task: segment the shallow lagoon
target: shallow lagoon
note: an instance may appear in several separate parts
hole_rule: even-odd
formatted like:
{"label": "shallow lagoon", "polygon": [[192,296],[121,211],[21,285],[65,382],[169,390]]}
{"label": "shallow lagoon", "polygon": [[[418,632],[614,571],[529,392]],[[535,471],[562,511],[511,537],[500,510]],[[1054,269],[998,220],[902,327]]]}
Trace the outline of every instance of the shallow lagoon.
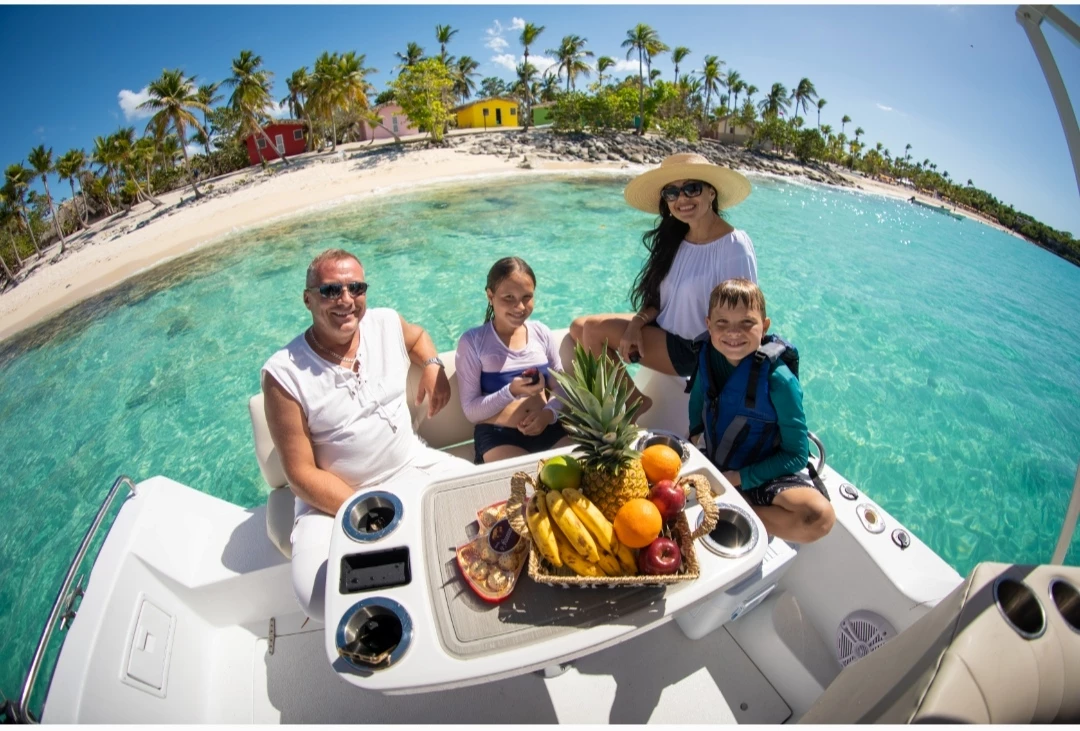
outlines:
{"label": "shallow lagoon", "polygon": [[[628,309],[627,292],[644,256],[640,235],[652,218],[628,208],[620,196],[626,178],[584,176],[569,178],[502,178],[398,193],[318,211],[233,236],[139,276],[0,346],[1,508],[7,522],[0,541],[0,690],[16,693],[62,572],[109,485],[119,473],[141,479],[160,474],[244,506],[257,505],[266,493],[255,461],[246,406],[266,357],[307,325],[300,295],[306,265],[317,252],[335,245],[355,251],[367,266],[370,306],[390,306],[428,329],[440,350],[452,349],[460,333],[482,320],[486,269],[501,255],[520,255],[534,267],[539,281],[535,318],[560,328],[580,313]],[[1012,236],[895,200],[769,178],[754,178],[755,193],[727,216],[754,239],[774,330],[798,344],[809,423],[827,445],[830,463],[902,521],[963,574],[981,560],[1047,562],[1063,518],[1080,446],[1080,269]],[[1080,561],[1080,538],[1066,560]]]}

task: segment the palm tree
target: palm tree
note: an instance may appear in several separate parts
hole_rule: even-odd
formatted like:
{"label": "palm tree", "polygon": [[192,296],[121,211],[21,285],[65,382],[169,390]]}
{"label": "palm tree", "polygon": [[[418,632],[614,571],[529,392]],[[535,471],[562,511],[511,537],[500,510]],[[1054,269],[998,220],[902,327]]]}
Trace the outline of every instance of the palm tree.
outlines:
{"label": "palm tree", "polygon": [[703,87],[706,95],[705,102],[705,116],[708,117],[711,94],[719,94],[719,87],[721,83],[721,67],[724,62],[718,59],[717,55],[710,55],[704,57],[704,66],[702,74]]}
{"label": "palm tree", "polygon": [[446,65],[450,65],[446,55],[446,45],[459,30],[453,29],[448,25],[436,25],[436,39],[440,46],[440,60]]}
{"label": "palm tree", "polygon": [[645,53],[645,59],[646,69],[650,83],[650,88],[655,80],[659,78],[660,74],[654,74],[651,65],[653,58],[658,56],[663,53],[667,53],[670,49],[666,44],[659,40],[658,36],[650,41],[646,46]]}
{"label": "palm tree", "polygon": [[841,122],[842,122],[841,134],[844,134],[844,129],[846,124],[852,121],[849,116],[845,114],[842,118]]}
{"label": "palm tree", "polygon": [[[241,50],[240,55],[232,61],[232,76],[223,82],[234,90],[229,101],[230,106],[242,115],[241,134],[245,137],[250,134],[264,138],[269,146],[276,151],[285,165],[290,164],[282,149],[278,150],[260,123],[260,119],[266,119],[266,109],[272,105],[270,90],[273,73],[262,68],[262,58],[249,50]],[[259,157],[265,163],[260,150]]]}
{"label": "palm tree", "polygon": [[34,171],[41,176],[54,226],[60,241],[60,254],[64,253],[66,242],[58,215],[55,208],[48,185],[47,174],[54,171],[52,148],[46,149],[44,145],[39,145],[31,150],[27,158]]}
{"label": "palm tree", "polygon": [[[214,82],[199,86],[196,95],[199,101],[208,108],[204,111],[203,122],[204,129],[209,129],[209,123],[207,115],[211,107],[221,101],[222,97],[216,93],[220,87],[219,83]],[[209,135],[205,135],[205,151],[208,158],[210,155],[210,140]]]}
{"label": "palm tree", "polygon": [[607,56],[602,56],[597,59],[598,83],[598,88],[602,88],[603,84],[603,73],[609,68],[615,65],[616,61],[612,58]]}
{"label": "palm tree", "polygon": [[821,111],[827,103],[827,100],[823,98],[819,98],[816,105],[817,109],[817,125],[819,130],[821,129],[820,116]]}
{"label": "palm tree", "polygon": [[75,207],[76,215],[80,230],[86,227],[86,208],[84,200],[83,213],[79,212],[78,201],[74,186],[74,180],[79,179],[86,166],[87,159],[85,153],[80,149],[71,149],[57,161],[56,170],[58,177],[62,180],[67,180],[71,186],[72,203]]}
{"label": "palm tree", "polygon": [[745,86],[738,71],[731,69],[728,73],[724,82],[731,96],[731,102],[729,115],[724,116],[730,116],[730,113],[738,109],[738,93]]}
{"label": "palm tree", "polygon": [[[528,63],[529,53],[529,47],[535,43],[541,33],[545,30],[545,26],[538,26],[532,23],[525,23],[521,33],[519,39],[524,48],[524,55],[523,64],[517,68],[518,76],[518,84],[522,84],[522,71],[531,68],[536,72],[535,68]],[[531,121],[532,114],[531,109],[531,82],[526,82],[523,87],[524,97],[524,128],[527,129]]]}
{"label": "palm tree", "polygon": [[549,71],[545,73],[540,81],[538,86],[534,84],[534,97],[540,100],[541,103],[553,102],[557,99],[559,92],[559,78],[557,74],[553,74]]}
{"label": "palm tree", "polygon": [[27,194],[31,172],[20,163],[7,166],[5,173],[4,194],[12,208],[22,218],[16,218],[25,223],[35,250],[40,258],[42,252],[33,231],[32,222],[27,207]]}
{"label": "palm tree", "polygon": [[147,181],[149,187],[149,165],[155,155],[153,138],[142,138],[143,145],[139,145],[135,140],[135,131],[133,127],[120,128],[109,140],[115,149],[121,170],[125,173],[127,181],[126,185],[131,195],[131,201],[127,207],[128,212],[136,204],[145,198],[151,201],[155,208],[163,204],[148,192],[144,192],[138,181],[134,166],[138,164],[146,165]]}
{"label": "palm tree", "polygon": [[473,78],[478,75],[476,72],[480,64],[469,56],[466,55],[459,58],[452,72],[454,79],[453,93],[464,103],[476,89],[476,84]]}
{"label": "palm tree", "polygon": [[552,55],[558,60],[557,75],[561,77],[564,68],[566,72],[567,93],[574,87],[574,79],[580,73],[587,78],[592,70],[582,58],[594,56],[593,52],[584,50],[587,39],[576,35],[564,36],[558,49],[549,49],[545,52]]}
{"label": "palm tree", "polygon": [[659,41],[658,33],[648,25],[639,23],[633,28],[627,31],[627,38],[621,43],[621,48],[627,48],[626,58],[629,60],[635,49],[639,57],[639,126],[637,132],[640,136],[644,134],[644,66],[645,56],[651,48],[655,48]]}
{"label": "palm tree", "polygon": [[112,177],[112,173],[115,160],[107,137],[97,136],[94,140],[94,149],[91,155],[91,161],[95,164],[99,166],[99,172],[105,170],[104,180],[100,179],[104,184],[104,200],[107,213],[111,215],[113,212],[111,197],[109,193],[109,183]]}
{"label": "palm tree", "polygon": [[142,109],[148,109],[155,112],[147,126],[147,130],[153,132],[160,140],[171,126],[178,138],[185,162],[185,170],[189,177],[196,200],[202,196],[191,173],[190,162],[186,147],[186,130],[190,125],[205,135],[205,131],[189,109],[207,111],[207,106],[198,99],[195,84],[195,77],[186,78],[180,69],[164,70],[160,78],[150,83],[148,87],[149,98],[138,107]]}
{"label": "palm tree", "polygon": [[857,127],[854,133],[855,137],[855,141],[857,142],[859,137],[864,134],[865,134],[864,130],[860,127]]}
{"label": "palm tree", "polygon": [[674,78],[677,84],[679,78],[679,65],[691,52],[690,48],[680,46],[673,49],[671,54],[674,65]]}
{"label": "palm tree", "polygon": [[398,67],[399,71],[407,67],[414,65],[423,59],[423,48],[416,43],[410,41],[407,45],[405,53],[395,52],[395,55],[401,62]]}
{"label": "palm tree", "polygon": [[330,118],[332,130],[332,150],[336,150],[337,134],[337,125],[335,113],[338,109],[348,112],[366,110],[369,106],[367,96],[371,86],[366,79],[366,75],[377,70],[363,66],[365,55],[351,51],[343,54],[323,52],[315,63],[310,100],[311,106]]}
{"label": "palm tree", "polygon": [[744,89],[747,95],[746,100],[748,102],[752,102],[752,96],[759,91],[758,87],[751,85],[745,85]]}
{"label": "palm tree", "polygon": [[798,83],[796,87],[792,90],[791,97],[794,101],[794,113],[798,114],[801,108],[802,114],[806,113],[808,105],[816,99],[817,93],[813,84],[809,79],[804,77]]}
{"label": "palm tree", "polygon": [[776,117],[786,113],[791,103],[786,88],[778,82],[773,84],[768,94],[758,105],[763,117],[770,116]]}
{"label": "palm tree", "polygon": [[510,92],[523,101],[531,94],[538,72],[535,66],[523,62],[516,67],[516,79],[511,87]]}

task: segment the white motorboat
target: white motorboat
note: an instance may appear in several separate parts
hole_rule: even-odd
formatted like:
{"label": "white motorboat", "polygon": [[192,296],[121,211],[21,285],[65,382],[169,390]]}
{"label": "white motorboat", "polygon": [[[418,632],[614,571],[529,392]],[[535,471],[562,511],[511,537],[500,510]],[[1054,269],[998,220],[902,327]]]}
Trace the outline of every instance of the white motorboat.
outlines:
{"label": "white motorboat", "polygon": [[[115,483],[79,554],[92,540],[113,497],[130,490],[104,540],[85,587],[71,590],[72,565],[14,713],[32,721],[26,710],[54,622],[66,615],[66,632],[40,717],[48,723],[543,722],[780,723],[787,721],[952,720],[1012,722],[1080,720],[1080,568],[982,564],[965,580],[877,503],[826,465],[821,471],[838,517],[831,534],[816,543],[797,547],[769,537],[741,497],[692,445],[683,471],[706,475],[727,522],[697,542],[701,578],[665,588],[583,589],[541,586],[524,577],[510,601],[495,606],[474,601],[453,567],[453,548],[467,538],[467,514],[505,496],[511,473],[536,469],[535,455],[487,466],[394,497],[365,489],[340,509],[328,567],[326,625],[306,619],[293,597],[288,556],[293,501],[268,435],[259,395],[250,404],[259,467],[272,489],[266,505],[247,510],[159,476],[135,484],[125,478]],[[641,420],[645,431],[685,432],[686,398],[681,380],[641,369],[635,381],[656,404]],[[338,654],[343,634],[372,616],[398,619],[388,659],[371,668]],[[470,455],[471,428],[456,399],[418,430],[431,445]],[[392,508],[391,524],[366,537],[357,533],[358,503],[373,499]],[[347,584],[343,570],[365,569],[361,590]],[[570,363],[571,338],[561,331],[564,363]],[[456,386],[452,353],[444,353],[451,385]],[[692,502],[686,512],[693,525],[701,508]]]}
{"label": "white motorboat", "polygon": [[[1080,470],[1051,565],[979,564],[965,580],[885,510],[827,465],[821,444],[817,458],[838,519],[829,536],[800,548],[769,537],[739,494],[688,444],[684,471],[705,475],[722,510],[718,528],[699,539],[700,578],[661,589],[565,589],[522,582],[505,605],[473,602],[450,562],[453,547],[466,538],[463,516],[505,495],[510,473],[535,469],[535,455],[490,465],[393,496],[363,489],[339,511],[328,565],[326,625],[307,620],[292,595],[288,554],[293,504],[256,395],[249,404],[259,465],[271,490],[266,506],[247,510],[159,476],[137,483],[122,477],[113,484],[68,569],[18,698],[0,710],[6,720],[60,723],[277,723],[656,722],[660,723],[905,722],[1079,722],[1080,714],[1080,568],[1061,566],[1080,508]],[[1045,18],[1080,44],[1080,29],[1052,6],[1021,6],[1016,13],[1038,56],[1059,110],[1080,185],[1080,129],[1039,25]],[[642,369],[634,380],[655,404],[640,422],[648,432],[685,433],[686,398],[681,381]],[[455,397],[434,419],[418,421],[420,434],[432,445],[470,457],[472,428]],[[66,631],[40,714],[29,708],[56,628]],[[116,497],[129,491],[103,541],[86,584],[74,580]],[[355,516],[373,505],[390,510],[389,524],[364,534]],[[379,657],[365,661],[363,629],[372,618],[382,621]],[[561,331],[563,363],[571,363],[569,337]],[[442,354],[453,387],[454,353]],[[693,523],[702,509],[691,503],[686,512]]]}

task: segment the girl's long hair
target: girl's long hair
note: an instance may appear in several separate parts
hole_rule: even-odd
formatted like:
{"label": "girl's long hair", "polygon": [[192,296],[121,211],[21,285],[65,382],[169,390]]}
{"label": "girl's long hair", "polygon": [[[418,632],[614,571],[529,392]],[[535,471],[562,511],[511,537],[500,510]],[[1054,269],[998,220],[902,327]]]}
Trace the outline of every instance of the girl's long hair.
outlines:
{"label": "girl's long hair", "polygon": [[[505,278],[518,271],[524,272],[532,280],[534,288],[536,284],[536,277],[531,267],[522,259],[518,257],[506,257],[497,261],[488,272],[486,289],[494,294],[498,286]],[[486,310],[484,321],[485,324],[493,319],[494,310],[490,301]]]}
{"label": "girl's long hair", "polygon": [[[659,204],[660,218],[657,227],[643,234],[642,241],[649,253],[646,263],[636,278],[630,293],[630,300],[633,308],[638,311],[648,307],[660,307],[660,285],[669,272],[679,247],[689,230],[689,226],[672,215],[666,201],[661,197]],[[712,199],[712,210],[723,220],[718,205],[718,196]]]}

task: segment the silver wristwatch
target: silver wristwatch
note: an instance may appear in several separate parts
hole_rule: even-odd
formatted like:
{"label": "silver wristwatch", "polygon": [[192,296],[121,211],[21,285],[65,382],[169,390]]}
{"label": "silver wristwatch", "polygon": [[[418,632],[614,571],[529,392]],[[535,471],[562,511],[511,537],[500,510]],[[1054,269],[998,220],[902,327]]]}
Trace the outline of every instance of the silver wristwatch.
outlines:
{"label": "silver wristwatch", "polygon": [[445,370],[445,366],[442,360],[438,356],[434,356],[423,362],[423,367],[427,367],[428,365],[435,364],[441,368]]}

